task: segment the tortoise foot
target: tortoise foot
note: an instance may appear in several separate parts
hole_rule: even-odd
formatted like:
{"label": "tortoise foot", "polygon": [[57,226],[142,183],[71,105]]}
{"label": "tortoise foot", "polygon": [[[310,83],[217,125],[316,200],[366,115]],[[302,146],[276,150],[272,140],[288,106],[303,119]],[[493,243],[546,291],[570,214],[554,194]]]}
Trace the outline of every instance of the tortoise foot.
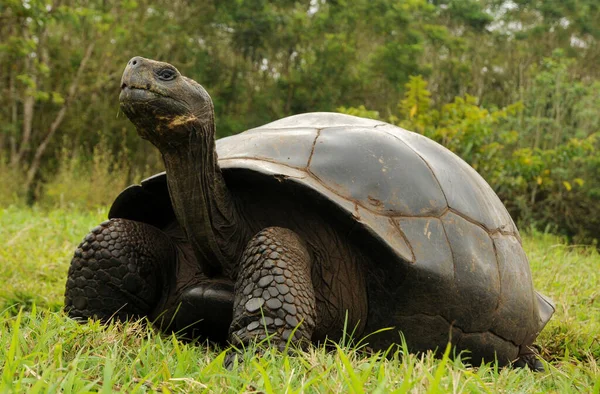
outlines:
{"label": "tortoise foot", "polygon": [[187,339],[207,339],[214,342],[221,343],[226,343],[228,336],[228,329],[232,320],[233,294],[233,284],[228,280],[213,279],[184,290],[181,296],[177,312],[174,319],[176,329],[181,336]]}
{"label": "tortoise foot", "polygon": [[239,352],[234,349],[230,349],[232,350],[228,351],[224,359],[223,363],[223,367],[230,371],[237,365],[241,364],[241,356]]}
{"label": "tortoise foot", "polygon": [[522,346],[521,350],[517,359],[511,364],[516,368],[526,368],[526,367],[535,372],[546,372],[543,364],[539,357],[539,352],[535,347],[531,346]]}

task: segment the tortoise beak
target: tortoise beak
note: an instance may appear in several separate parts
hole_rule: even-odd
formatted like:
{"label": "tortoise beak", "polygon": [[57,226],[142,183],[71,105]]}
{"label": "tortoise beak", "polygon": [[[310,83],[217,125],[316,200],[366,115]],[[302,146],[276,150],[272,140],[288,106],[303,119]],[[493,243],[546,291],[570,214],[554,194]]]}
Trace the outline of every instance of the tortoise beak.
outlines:
{"label": "tortoise beak", "polygon": [[121,78],[121,89],[128,88],[149,89],[151,84],[148,82],[152,80],[152,68],[149,63],[148,59],[137,56],[129,60]]}
{"label": "tortoise beak", "polygon": [[150,60],[137,56],[134,57],[128,62],[121,79],[120,89],[121,87],[120,100],[121,104],[138,101],[146,101],[156,96],[156,92],[152,92],[153,82],[153,73]]}

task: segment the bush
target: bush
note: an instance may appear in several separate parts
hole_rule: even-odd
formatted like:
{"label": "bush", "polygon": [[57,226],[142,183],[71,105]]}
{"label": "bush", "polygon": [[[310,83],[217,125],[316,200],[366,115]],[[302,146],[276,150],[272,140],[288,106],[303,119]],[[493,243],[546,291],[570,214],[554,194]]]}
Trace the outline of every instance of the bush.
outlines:
{"label": "bush", "polygon": [[94,147],[91,157],[87,157],[82,149],[69,150],[64,143],[60,156],[58,169],[55,175],[45,174],[50,179],[44,185],[38,199],[38,205],[49,208],[68,208],[77,207],[87,209],[104,207],[112,203],[118,192],[126,187],[131,181],[130,167],[126,157],[127,152],[123,149],[116,155],[108,146],[105,140],[101,139],[99,143]]}
{"label": "bush", "polygon": [[26,191],[24,187],[25,181],[25,173],[19,168],[15,168],[9,164],[7,160],[0,156],[0,186],[0,206],[4,207],[12,205],[21,205],[25,200]]}

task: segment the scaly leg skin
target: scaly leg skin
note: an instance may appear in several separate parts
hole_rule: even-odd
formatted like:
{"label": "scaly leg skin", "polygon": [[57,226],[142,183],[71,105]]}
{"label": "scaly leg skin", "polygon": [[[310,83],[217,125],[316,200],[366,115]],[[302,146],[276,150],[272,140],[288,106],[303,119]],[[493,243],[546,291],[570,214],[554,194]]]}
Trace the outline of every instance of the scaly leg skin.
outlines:
{"label": "scaly leg skin", "polygon": [[[315,297],[310,274],[310,256],[304,244],[297,234],[285,228],[270,227],[260,232],[250,240],[241,259],[240,268],[234,289],[233,321],[229,329],[230,343],[239,348],[255,340],[260,341],[269,336],[269,344],[283,351],[288,342],[302,346],[310,342],[316,320]],[[225,361],[226,367],[231,367],[236,355],[231,352]]]}
{"label": "scaly leg skin", "polygon": [[90,232],[76,250],[69,269],[65,295],[65,310],[71,318],[82,320],[95,318],[105,322],[113,318],[121,320],[146,316],[155,308],[168,284],[167,281],[175,266],[175,249],[168,236],[155,227],[143,223],[122,219],[112,219],[101,224]]}

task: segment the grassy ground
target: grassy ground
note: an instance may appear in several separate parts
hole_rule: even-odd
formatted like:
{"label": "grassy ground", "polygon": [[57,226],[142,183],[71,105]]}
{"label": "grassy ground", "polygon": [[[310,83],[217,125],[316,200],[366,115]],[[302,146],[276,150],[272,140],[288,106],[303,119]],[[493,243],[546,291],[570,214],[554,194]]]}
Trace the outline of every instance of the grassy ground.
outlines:
{"label": "grassy ground", "polygon": [[242,366],[231,372],[222,368],[223,350],[181,343],[174,337],[160,335],[138,323],[103,327],[93,323],[79,326],[61,314],[63,288],[70,257],[75,246],[88,231],[107,216],[103,210],[88,213],[62,210],[44,211],[33,209],[7,208],[0,212],[0,288],[0,392],[164,392],[362,392],[420,392],[435,393],[458,392],[600,392],[600,255],[591,248],[564,245],[561,240],[549,235],[535,234],[524,236],[524,245],[531,262],[536,288],[554,299],[558,306],[557,312],[538,340],[548,363],[546,373],[533,374],[526,370],[505,369],[500,371],[489,365],[474,368],[465,366],[458,360],[437,360],[429,356],[402,355],[401,348],[393,357],[365,356],[344,345],[332,353],[316,348],[297,356],[288,357],[268,351],[260,358],[252,357],[253,351],[247,352]]}

